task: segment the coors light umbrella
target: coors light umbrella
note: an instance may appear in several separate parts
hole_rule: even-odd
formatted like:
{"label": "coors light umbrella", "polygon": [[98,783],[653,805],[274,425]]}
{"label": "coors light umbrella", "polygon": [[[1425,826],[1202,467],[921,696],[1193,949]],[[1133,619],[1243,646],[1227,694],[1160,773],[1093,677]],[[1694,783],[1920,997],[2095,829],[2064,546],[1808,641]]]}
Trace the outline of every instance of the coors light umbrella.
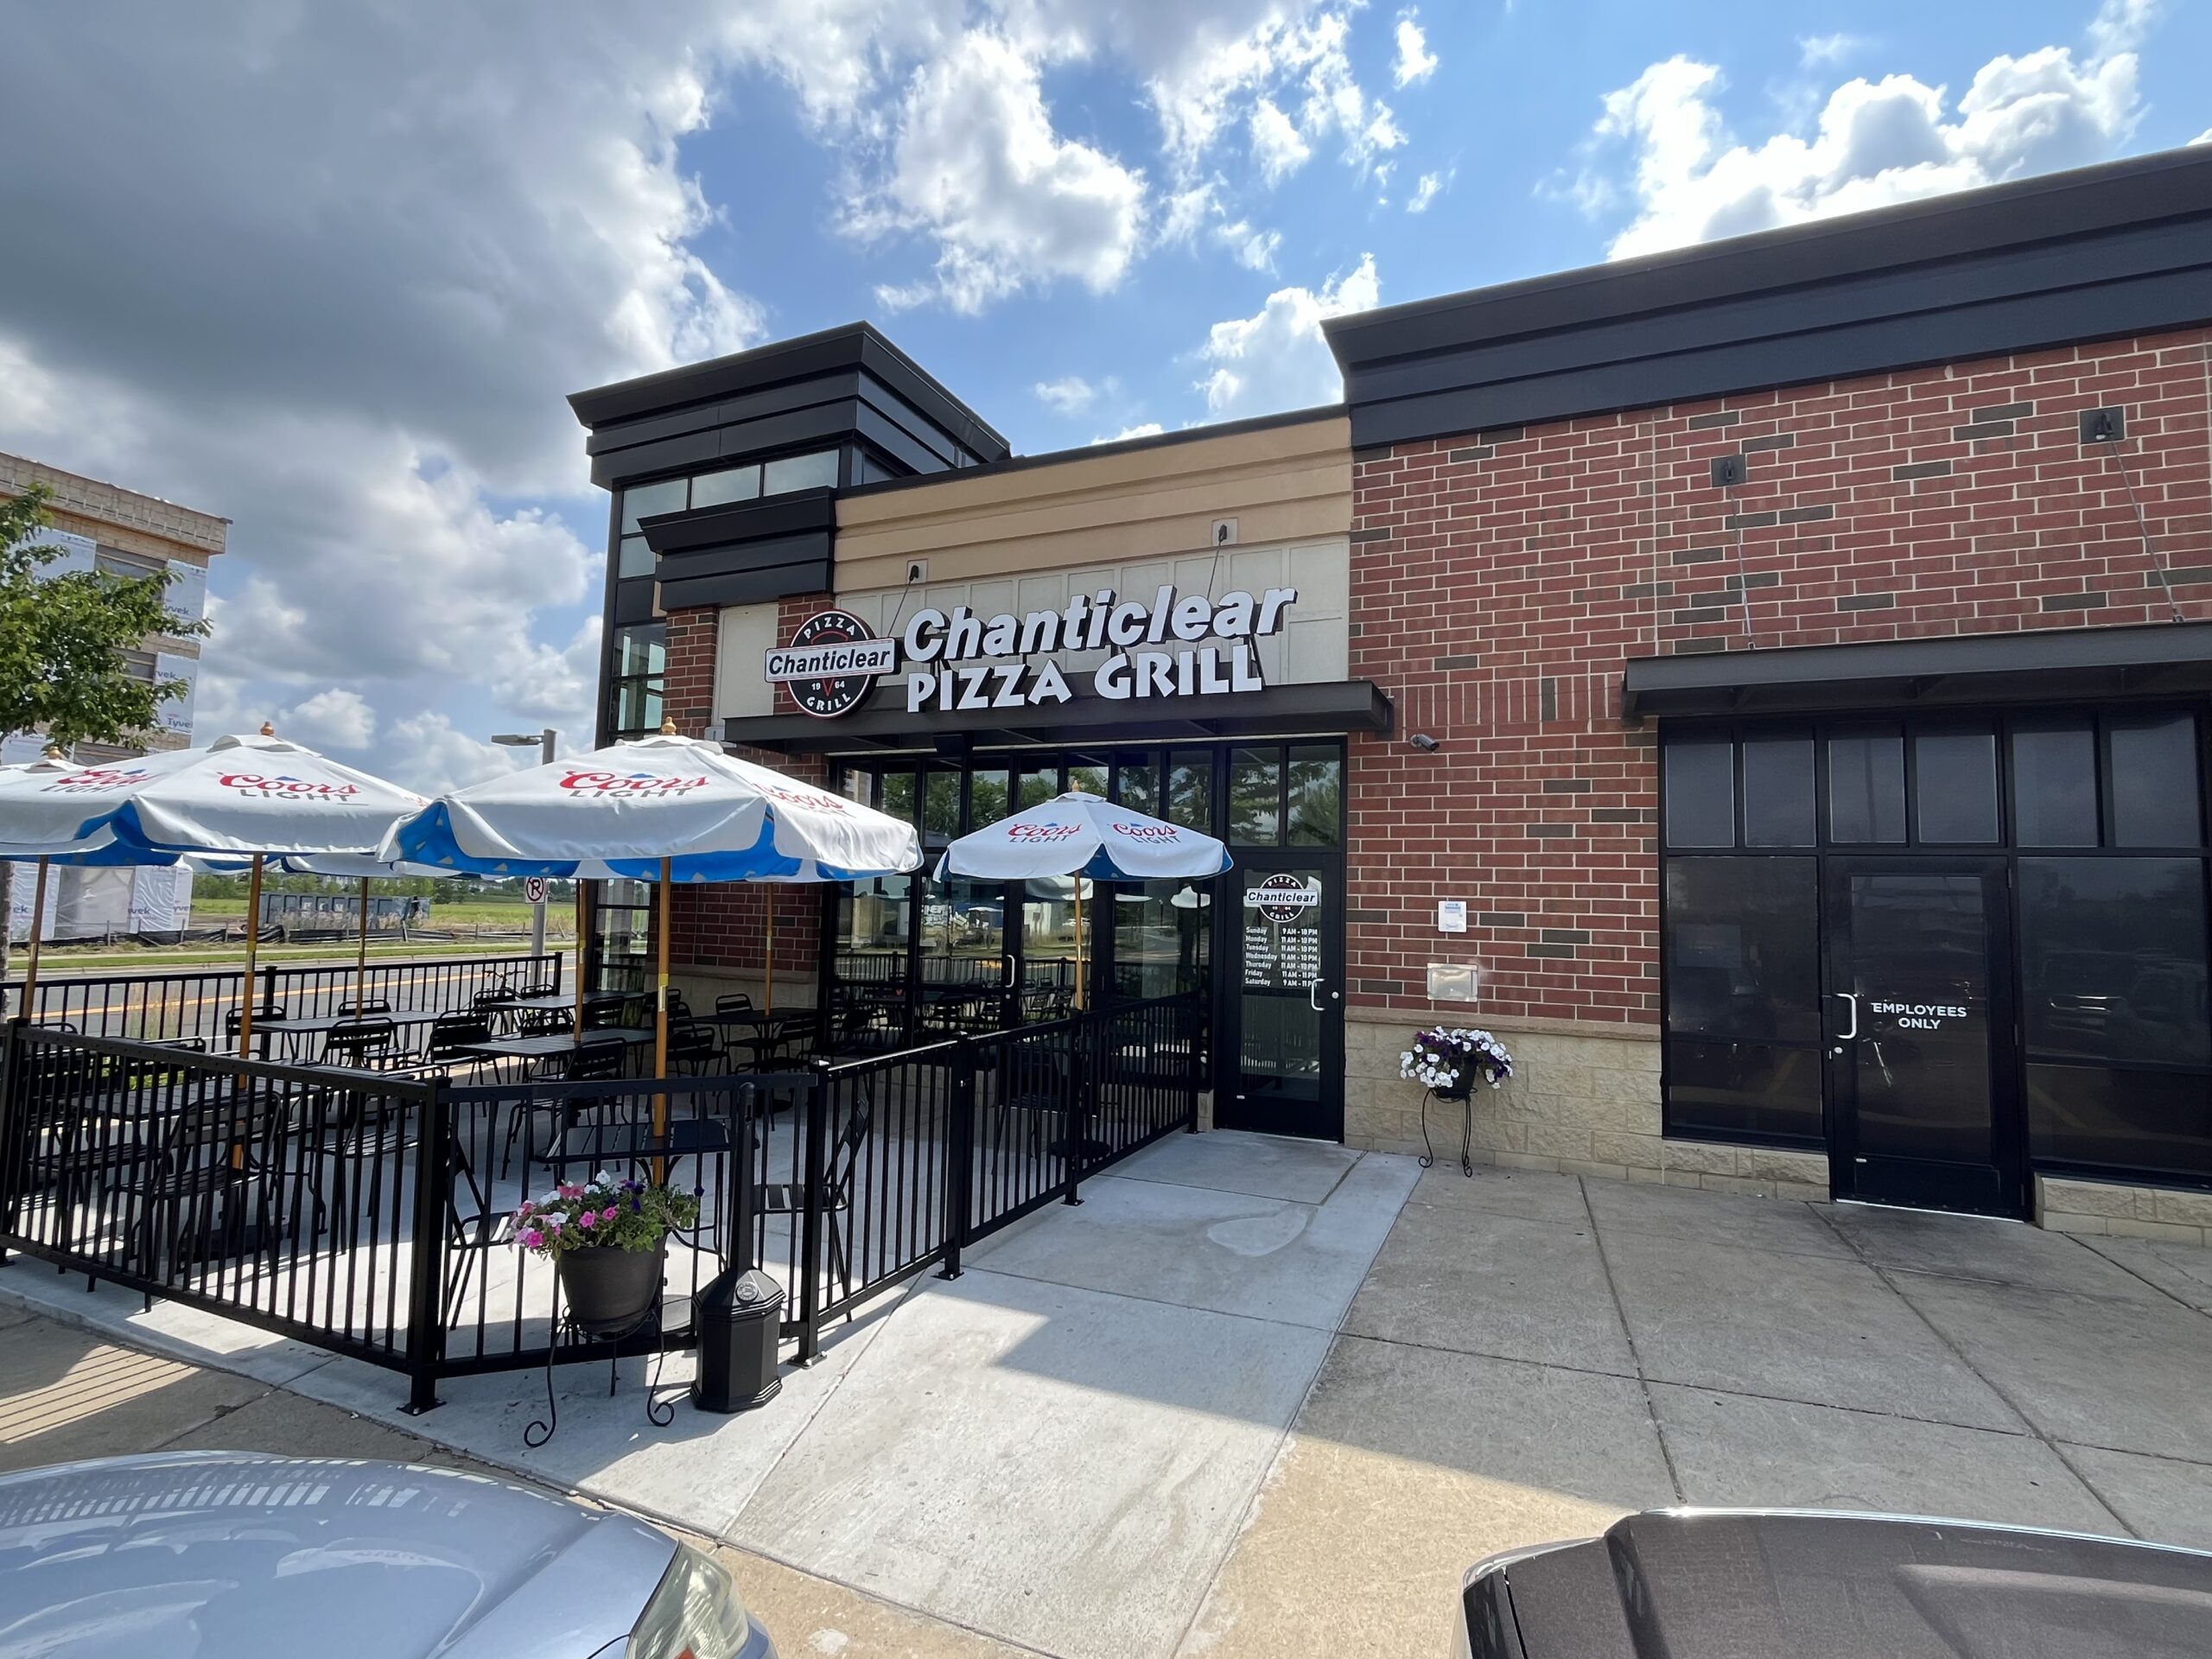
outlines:
{"label": "coors light umbrella", "polygon": [[[378,856],[481,874],[649,880],[660,883],[656,1072],[665,1073],[670,887],[677,882],[840,881],[911,872],[922,862],[915,827],[820,788],[726,753],[715,744],[684,738],[665,726],[662,733],[507,774],[444,796],[394,827]],[[577,1023],[581,1032],[582,976],[579,972]]]}
{"label": "coors light umbrella", "polygon": [[85,853],[101,861],[161,864],[187,855],[250,859],[245,980],[239,1031],[240,1053],[250,1052],[260,890],[264,858],[372,853],[397,819],[423,806],[424,798],[277,737],[266,725],[259,734],[226,736],[207,746],[79,766],[33,766],[0,777],[0,846],[53,853]]}
{"label": "coors light umbrella", "polygon": [[[1069,791],[950,842],[933,873],[939,881],[956,876],[982,880],[1033,881],[1054,877],[1088,878],[1095,881],[1205,879],[1219,874],[1233,863],[1223,842],[1191,829],[1162,821],[1084,791]],[[1076,925],[1076,1005],[1083,1006],[1081,882],[1073,882]]]}

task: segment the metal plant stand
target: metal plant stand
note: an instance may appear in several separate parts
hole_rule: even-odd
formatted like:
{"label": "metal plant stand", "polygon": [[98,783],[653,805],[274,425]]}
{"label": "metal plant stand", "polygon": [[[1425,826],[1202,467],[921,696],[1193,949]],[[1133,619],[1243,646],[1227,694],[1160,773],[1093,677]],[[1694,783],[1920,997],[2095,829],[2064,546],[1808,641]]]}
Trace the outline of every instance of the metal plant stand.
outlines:
{"label": "metal plant stand", "polygon": [[1459,1161],[1463,1175],[1471,1179],[1474,1172],[1471,1156],[1471,1103],[1473,1091],[1471,1088],[1467,1092],[1454,1098],[1440,1095],[1433,1090],[1425,1090],[1421,1109],[1421,1126],[1425,1151],[1417,1162],[1423,1170],[1433,1166],[1436,1160],[1428,1128],[1428,1114],[1431,1103],[1448,1105],[1456,1103],[1460,1109],[1462,1117]]}
{"label": "metal plant stand", "polygon": [[[611,1333],[585,1331],[563,1305],[556,1281],[554,1323],[544,1367],[545,1414],[525,1427],[523,1439],[527,1448],[537,1449],[548,1442],[557,1430],[558,1415],[553,1375],[563,1348],[604,1343],[608,1348],[609,1398],[617,1393],[621,1344],[650,1325],[658,1334],[664,1313],[664,1292],[657,1294],[649,1307],[628,1328]],[[656,1402],[666,1348],[657,1344],[652,1355],[652,1376],[644,1390],[646,1421],[655,1427],[666,1427],[675,1420],[674,1403]]]}

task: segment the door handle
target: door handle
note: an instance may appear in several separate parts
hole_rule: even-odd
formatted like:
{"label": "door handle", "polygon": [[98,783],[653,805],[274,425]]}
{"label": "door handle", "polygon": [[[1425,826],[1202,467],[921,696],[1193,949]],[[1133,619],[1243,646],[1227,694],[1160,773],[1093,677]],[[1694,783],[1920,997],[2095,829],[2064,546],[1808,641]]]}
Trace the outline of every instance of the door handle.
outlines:
{"label": "door handle", "polygon": [[1321,982],[1317,981],[1311,983],[1309,987],[1309,1005],[1313,1012],[1320,1013],[1324,1012],[1320,1001]]}
{"label": "door handle", "polygon": [[1834,993],[1834,996],[1846,1001],[1849,1006],[1851,1016],[1850,1028],[1838,1034],[1840,1041],[1854,1039],[1859,1034],[1859,995],[1850,993]]}

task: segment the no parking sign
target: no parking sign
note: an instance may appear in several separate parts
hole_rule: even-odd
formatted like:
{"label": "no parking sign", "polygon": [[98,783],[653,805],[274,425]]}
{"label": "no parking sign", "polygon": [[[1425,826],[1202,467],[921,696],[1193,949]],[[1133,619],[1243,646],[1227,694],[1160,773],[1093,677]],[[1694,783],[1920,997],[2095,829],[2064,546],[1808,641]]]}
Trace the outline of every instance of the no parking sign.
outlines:
{"label": "no parking sign", "polygon": [[547,896],[548,884],[544,877],[528,877],[524,880],[523,889],[526,901],[533,905],[543,903]]}

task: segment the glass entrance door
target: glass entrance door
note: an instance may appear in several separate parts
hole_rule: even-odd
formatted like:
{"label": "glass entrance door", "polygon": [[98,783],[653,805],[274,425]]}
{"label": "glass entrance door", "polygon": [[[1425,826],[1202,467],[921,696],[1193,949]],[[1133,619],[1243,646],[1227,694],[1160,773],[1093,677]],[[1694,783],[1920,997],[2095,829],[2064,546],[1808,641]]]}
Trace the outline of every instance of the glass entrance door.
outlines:
{"label": "glass entrance door", "polygon": [[2002,1071],[2012,1026],[2004,865],[1978,861],[1910,865],[1846,859],[1831,862],[1827,898],[1829,951],[1826,1054],[1832,1116],[1834,1187],[1838,1198],[2012,1217],[2024,1214],[2015,1089]]}
{"label": "glass entrance door", "polygon": [[1341,1141],[1344,1118],[1344,1052],[1340,857],[1239,852],[1236,867],[1221,880],[1224,899],[1236,901],[1230,932],[1230,976],[1226,988],[1234,1064],[1223,1069],[1219,1127]]}

